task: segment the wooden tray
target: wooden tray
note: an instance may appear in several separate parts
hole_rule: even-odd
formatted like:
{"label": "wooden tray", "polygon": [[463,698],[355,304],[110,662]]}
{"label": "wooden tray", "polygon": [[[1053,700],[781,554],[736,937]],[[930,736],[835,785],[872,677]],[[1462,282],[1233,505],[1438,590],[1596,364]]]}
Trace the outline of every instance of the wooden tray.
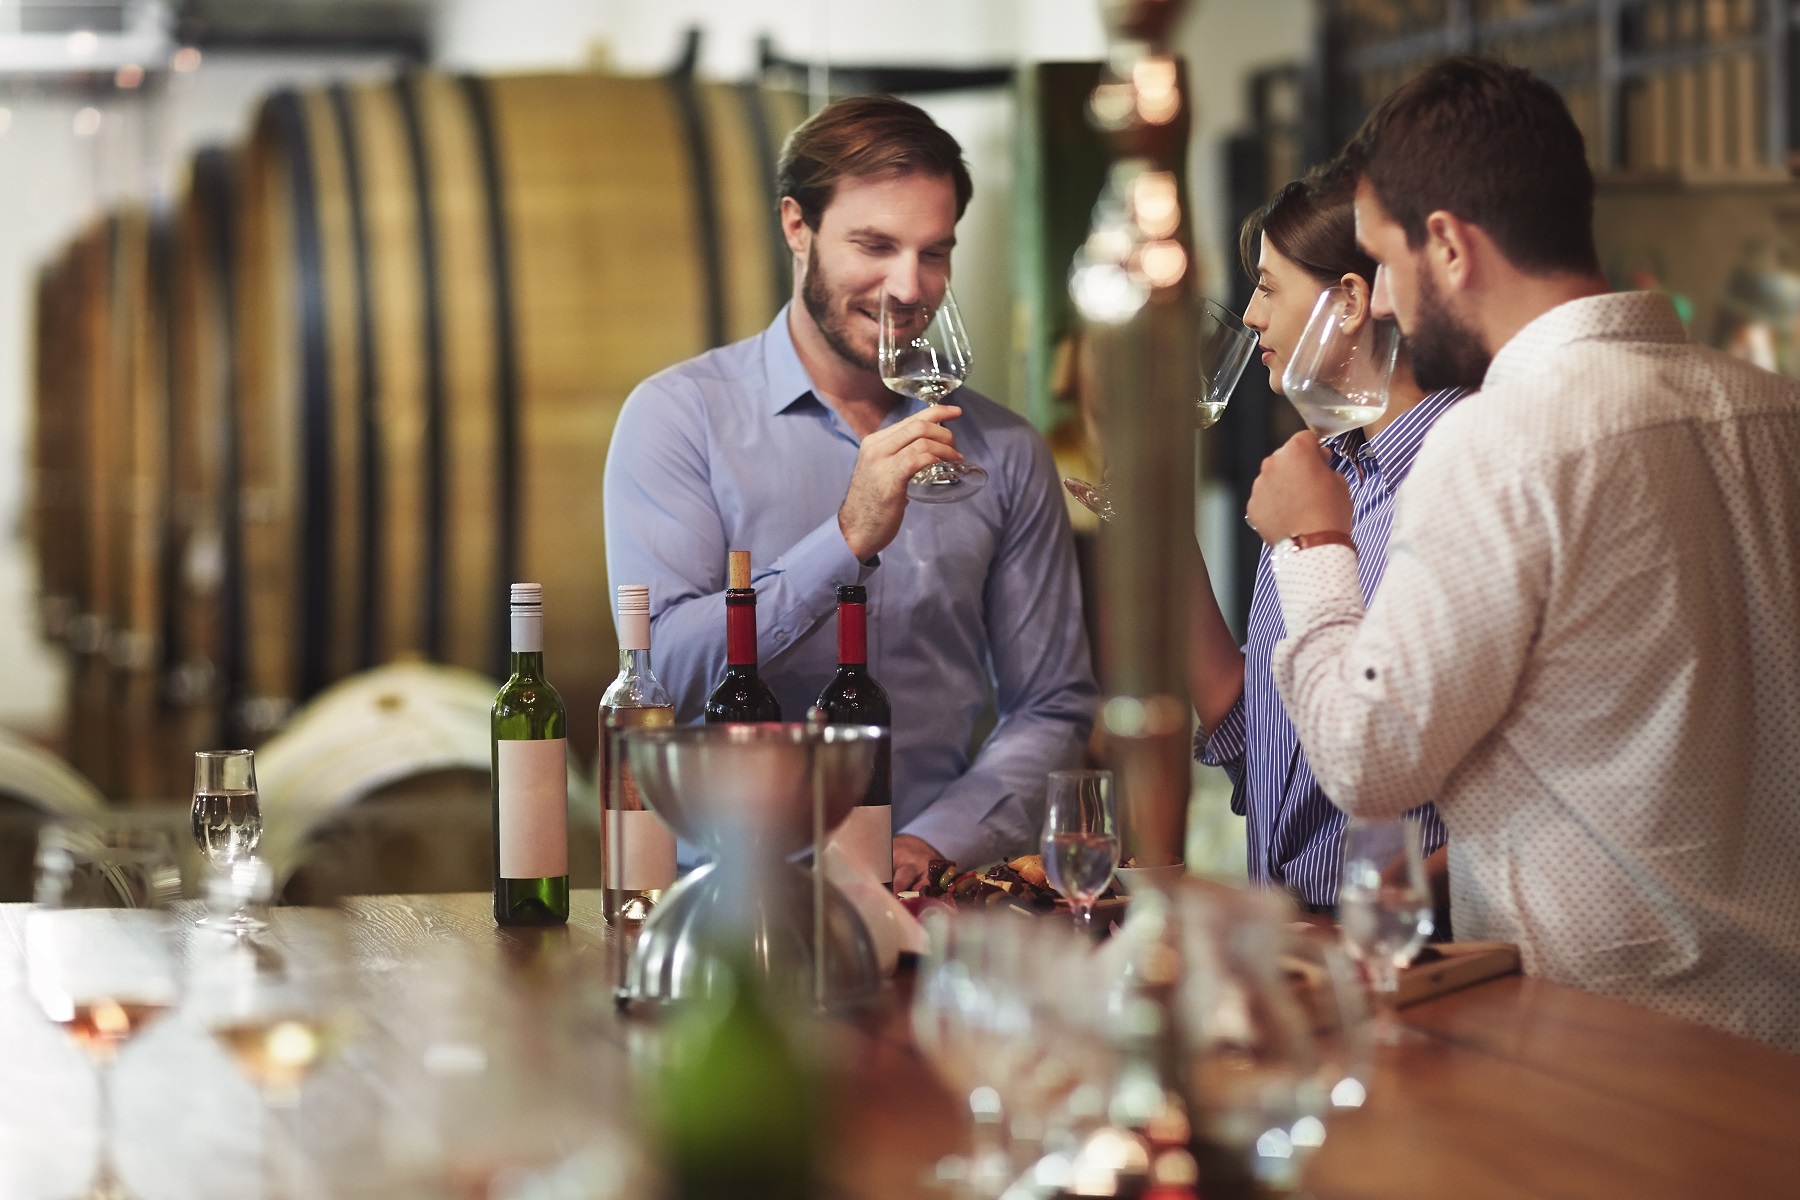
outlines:
{"label": "wooden tray", "polygon": [[1520,955],[1517,945],[1499,942],[1455,942],[1429,946],[1421,954],[1420,959],[1400,973],[1397,1005],[1403,1007],[1503,975],[1517,973],[1520,969]]}

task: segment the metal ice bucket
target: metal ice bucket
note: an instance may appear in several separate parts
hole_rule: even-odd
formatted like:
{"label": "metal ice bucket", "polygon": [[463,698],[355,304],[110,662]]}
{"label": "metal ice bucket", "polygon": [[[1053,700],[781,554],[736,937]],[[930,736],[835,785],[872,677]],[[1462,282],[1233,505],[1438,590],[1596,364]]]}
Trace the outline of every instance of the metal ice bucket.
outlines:
{"label": "metal ice bucket", "polygon": [[[817,891],[823,900],[823,922],[815,926],[815,881],[807,869],[786,860],[813,844],[815,798],[822,803],[824,833],[836,829],[866,790],[885,729],[866,726],[812,726],[794,723],[633,729],[624,733],[625,753],[641,796],[679,836],[704,848],[717,860],[692,872],[664,895],[637,938],[626,973],[626,992],[634,1001],[661,1003],[709,996],[719,976],[721,946],[757,965],[775,992],[832,1005],[854,1002],[879,992],[881,976],[873,939],[851,902],[829,882]],[[824,971],[815,971],[815,928],[823,929]]]}

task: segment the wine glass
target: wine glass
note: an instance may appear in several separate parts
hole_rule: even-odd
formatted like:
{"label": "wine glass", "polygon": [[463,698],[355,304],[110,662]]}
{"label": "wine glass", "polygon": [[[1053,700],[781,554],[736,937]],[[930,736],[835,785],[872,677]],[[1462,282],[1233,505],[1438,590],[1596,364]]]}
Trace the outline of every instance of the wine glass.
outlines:
{"label": "wine glass", "polygon": [[1120,848],[1112,772],[1105,770],[1063,770],[1049,773],[1045,823],[1041,843],[1043,862],[1050,884],[1068,900],[1080,926],[1091,931],[1093,905],[1112,880]]}
{"label": "wine glass", "polygon": [[349,973],[341,917],[331,910],[294,910],[286,912],[277,933],[260,938],[200,939],[194,946],[188,1010],[258,1089],[264,1102],[264,1198],[297,1193],[298,1165],[292,1124],[303,1084],[316,1068],[356,1033],[356,1023],[350,1001]]}
{"label": "wine glass", "polygon": [[130,814],[105,814],[48,823],[41,831],[36,863],[36,905],[25,919],[25,953],[28,989],[41,1010],[87,1053],[95,1068],[98,1094],[98,1159],[87,1200],[118,1200],[125,1195],[111,1157],[111,1070],[122,1047],[178,1001],[179,983],[169,906],[181,895],[181,876],[176,827],[166,819]]}
{"label": "wine glass", "polygon": [[993,973],[989,961],[998,943],[1010,941],[1013,930],[1002,930],[995,920],[982,913],[964,913],[952,919],[937,911],[925,918],[930,947],[914,994],[911,1021],[915,1042],[944,1083],[966,1102],[972,1125],[972,1146],[968,1158],[950,1157],[937,1164],[939,1181],[961,1183],[964,1194],[987,1198],[998,1196],[1006,1185],[1011,1166],[1005,1143],[1005,1114],[999,1089],[989,1072],[997,1056],[981,1052],[985,1011],[991,1006]]}
{"label": "wine glass", "polygon": [[[1199,435],[1220,419],[1257,346],[1257,336],[1245,326],[1240,318],[1215,301],[1204,300],[1199,324],[1198,387],[1196,402],[1196,471],[1199,467]],[[1072,476],[1062,479],[1063,485],[1076,500],[1103,520],[1111,520],[1115,510],[1105,481],[1097,484]]]}
{"label": "wine glass", "polygon": [[[970,345],[953,295],[947,287],[935,305],[927,301],[903,302],[884,290],[881,304],[879,364],[882,381],[889,389],[933,405],[940,404],[967,380],[971,361]],[[967,499],[981,490],[987,481],[987,471],[965,460],[957,463],[939,462],[916,473],[908,483],[908,498],[925,503],[947,503]]]}
{"label": "wine glass", "polygon": [[1374,320],[1366,303],[1348,288],[1335,286],[1322,291],[1281,380],[1286,396],[1321,442],[1378,420],[1386,411],[1399,340],[1395,322]]}
{"label": "wine glass", "polygon": [[1434,923],[1432,899],[1424,870],[1420,827],[1417,821],[1352,819],[1346,825],[1343,841],[1344,853],[1338,908],[1339,928],[1346,948],[1368,971],[1374,995],[1376,1040],[1389,1046],[1404,1040],[1395,1007],[1399,971],[1409,964],[1431,933]]}
{"label": "wine glass", "polygon": [[[192,806],[192,823],[195,842],[208,861],[224,875],[230,876],[236,863],[253,858],[261,837],[262,823],[252,750],[223,750],[195,752],[195,779]],[[240,934],[265,928],[265,923],[248,912],[248,897],[240,895],[229,905],[231,912],[202,918],[199,924],[219,927]]]}
{"label": "wine glass", "polygon": [[1198,429],[1203,431],[1213,426],[1220,418],[1257,345],[1257,335],[1245,326],[1240,317],[1216,302],[1204,299],[1200,326],[1199,377],[1200,389],[1196,404]]}

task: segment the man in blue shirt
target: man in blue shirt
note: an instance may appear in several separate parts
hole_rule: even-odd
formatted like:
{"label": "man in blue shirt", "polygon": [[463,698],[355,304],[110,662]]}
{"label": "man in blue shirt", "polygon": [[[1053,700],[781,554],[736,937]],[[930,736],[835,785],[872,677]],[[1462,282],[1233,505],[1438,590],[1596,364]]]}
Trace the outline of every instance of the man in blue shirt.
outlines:
{"label": "man in blue shirt", "polygon": [[[1098,702],[1085,641],[1072,541],[1049,448],[1024,419],[966,388],[935,409],[890,391],[881,383],[876,358],[881,295],[935,302],[948,286],[955,227],[973,190],[958,144],[918,108],[889,96],[840,100],[814,116],[788,140],[778,173],[781,224],[795,264],[793,298],[764,333],[661,372],[638,387],[621,411],[604,478],[608,570],[613,583],[648,583],[659,675],[675,698],[678,720],[695,721],[724,665],[726,552],[747,549],[754,563],[762,673],[789,719],[799,719],[835,670],[835,586],[855,582],[869,590],[869,667],[891,698],[894,730],[894,887],[914,887],[933,856],[972,866],[1036,847],[1047,772],[1077,762]],[[966,457],[989,472],[986,488],[960,504],[908,505],[906,483],[921,467]],[[972,746],[975,724],[991,696],[999,719],[984,743]]]}

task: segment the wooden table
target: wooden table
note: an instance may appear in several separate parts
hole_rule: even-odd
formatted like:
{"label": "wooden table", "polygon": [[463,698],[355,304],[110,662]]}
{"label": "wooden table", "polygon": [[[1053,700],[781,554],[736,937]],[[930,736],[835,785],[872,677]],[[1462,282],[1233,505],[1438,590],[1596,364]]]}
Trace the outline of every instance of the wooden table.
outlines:
{"label": "wooden table", "polygon": [[[1508,977],[1414,1006],[1402,1015],[1424,1038],[1382,1053],[1367,1107],[1337,1119],[1306,1180],[1317,1200],[1369,1200],[1591,1197],[1800,1197],[1800,1057],[1541,980]],[[144,1200],[255,1196],[256,1096],[201,1032],[174,1018],[151,1028],[119,1063],[117,1148],[122,1171]],[[961,1113],[910,1046],[903,1013],[890,1004],[834,1029],[834,1058],[842,1066],[830,1107],[841,1119],[830,1139],[835,1192],[863,1200],[916,1200],[931,1163],[963,1145]],[[0,906],[0,1200],[64,1197],[80,1191],[93,1150],[93,1087],[85,1062],[34,1010],[20,988],[23,906]],[[567,933],[496,930],[484,895],[372,897],[352,903],[354,953],[375,985],[400,979],[401,964],[436,943],[506,960],[516,969],[602,970],[615,945],[599,917],[597,893],[578,893]],[[340,1192],[379,1174],[384,1113],[393,1107],[367,1052],[326,1070],[308,1087],[308,1139]],[[591,1012],[617,1046],[645,1032],[637,1022],[619,1022]]]}

